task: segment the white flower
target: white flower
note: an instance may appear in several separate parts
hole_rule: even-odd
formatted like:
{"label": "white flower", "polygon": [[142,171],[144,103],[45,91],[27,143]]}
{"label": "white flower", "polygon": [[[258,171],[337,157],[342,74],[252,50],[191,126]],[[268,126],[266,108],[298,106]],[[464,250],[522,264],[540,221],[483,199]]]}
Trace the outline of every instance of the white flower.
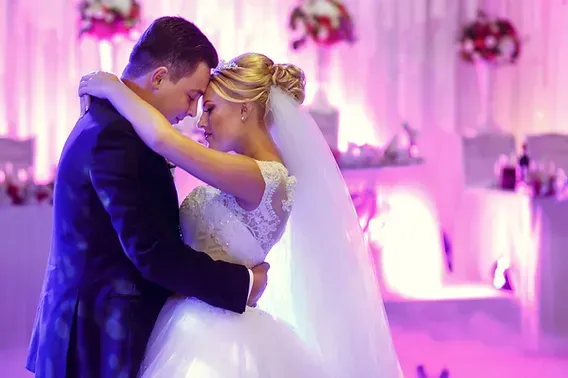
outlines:
{"label": "white flower", "polygon": [[91,3],[88,7],[84,9],[84,15],[90,18],[102,19],[104,16],[104,12],[102,7],[100,3]]}
{"label": "white flower", "polygon": [[132,6],[132,0],[101,0],[101,3],[109,8],[116,10],[122,14],[124,16],[126,16],[130,14]]}
{"label": "white flower", "polygon": [[111,12],[109,12],[105,14],[104,18],[105,22],[110,23],[112,23],[113,22],[115,18],[115,14]]}
{"label": "white flower", "polygon": [[494,36],[490,35],[486,37],[484,43],[485,41],[485,45],[489,48],[492,48],[496,46],[497,42],[496,38]]}
{"label": "white flower", "polygon": [[341,14],[339,8],[335,4],[328,0],[309,0],[305,2],[303,8],[306,13],[315,17],[322,16],[330,18],[333,29],[339,27]]}
{"label": "white flower", "polygon": [[329,31],[327,27],[320,27],[317,33],[317,40],[319,41],[323,41],[327,39],[329,35]]}

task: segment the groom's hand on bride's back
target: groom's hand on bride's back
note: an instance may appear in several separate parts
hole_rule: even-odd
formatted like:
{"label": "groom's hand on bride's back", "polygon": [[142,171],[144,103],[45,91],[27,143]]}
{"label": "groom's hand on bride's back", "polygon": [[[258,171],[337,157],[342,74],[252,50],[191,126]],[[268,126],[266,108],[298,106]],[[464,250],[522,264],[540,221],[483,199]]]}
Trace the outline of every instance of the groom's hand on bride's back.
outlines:
{"label": "groom's hand on bride's back", "polygon": [[251,269],[253,273],[254,278],[252,287],[247,305],[250,306],[255,307],[258,301],[261,297],[267,285],[267,274],[270,267],[269,263],[264,262]]}

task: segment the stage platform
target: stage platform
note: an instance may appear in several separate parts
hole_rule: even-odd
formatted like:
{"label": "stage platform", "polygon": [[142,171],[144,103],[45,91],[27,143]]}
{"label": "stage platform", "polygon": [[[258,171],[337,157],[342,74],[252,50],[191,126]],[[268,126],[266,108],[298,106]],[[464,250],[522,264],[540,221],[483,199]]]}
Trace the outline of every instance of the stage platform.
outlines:
{"label": "stage platform", "polygon": [[[477,319],[487,318],[506,327],[512,331],[520,331],[520,309],[518,303],[511,292],[498,290],[489,286],[477,284],[449,284],[434,292],[411,296],[404,296],[391,293],[384,293],[385,306],[391,322],[396,325],[422,328],[426,326],[438,323],[448,324],[467,321],[468,324]],[[469,330],[462,329],[463,333]]]}

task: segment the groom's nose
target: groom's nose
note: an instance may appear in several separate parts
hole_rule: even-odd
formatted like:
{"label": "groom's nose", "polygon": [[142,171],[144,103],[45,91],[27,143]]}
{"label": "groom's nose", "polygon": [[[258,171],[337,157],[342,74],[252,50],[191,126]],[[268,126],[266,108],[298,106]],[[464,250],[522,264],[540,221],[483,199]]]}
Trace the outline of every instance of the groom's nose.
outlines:
{"label": "groom's nose", "polygon": [[197,101],[192,101],[190,104],[187,114],[189,116],[192,118],[194,118],[197,114]]}

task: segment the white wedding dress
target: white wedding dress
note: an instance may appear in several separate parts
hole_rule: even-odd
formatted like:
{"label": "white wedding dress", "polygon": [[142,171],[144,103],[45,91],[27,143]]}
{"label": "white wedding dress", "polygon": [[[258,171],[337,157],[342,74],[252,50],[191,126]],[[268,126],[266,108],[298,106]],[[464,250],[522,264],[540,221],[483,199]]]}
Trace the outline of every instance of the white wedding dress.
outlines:
{"label": "white wedding dress", "polygon": [[[288,324],[259,309],[247,308],[243,315],[213,307],[197,299],[187,298],[169,300],[160,314],[149,342],[141,373],[144,378],[312,378],[327,377],[319,358],[304,344],[296,333]],[[233,197],[210,186],[201,186],[192,191],[181,204],[180,217],[184,239],[192,248],[209,254],[212,258],[245,265],[250,268],[264,261],[269,251],[279,240],[284,232],[292,205],[295,180],[283,165],[277,162],[258,161],[258,165],[266,184],[264,195],[258,208],[252,211],[242,210]]]}

